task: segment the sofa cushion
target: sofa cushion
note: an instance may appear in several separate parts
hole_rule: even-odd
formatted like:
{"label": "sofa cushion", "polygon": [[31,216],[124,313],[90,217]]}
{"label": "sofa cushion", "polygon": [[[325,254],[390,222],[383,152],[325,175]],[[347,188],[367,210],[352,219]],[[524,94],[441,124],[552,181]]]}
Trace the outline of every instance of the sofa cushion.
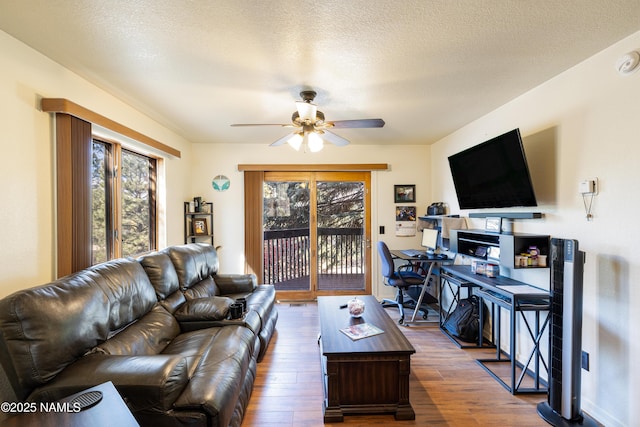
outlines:
{"label": "sofa cushion", "polygon": [[181,289],[185,290],[191,287],[206,277],[214,275],[218,272],[219,263],[216,251],[214,247],[210,245],[201,243],[193,243],[184,245],[167,247],[163,252],[169,255],[176,271]]}
{"label": "sofa cushion", "polygon": [[211,328],[203,329],[182,333],[163,350],[163,354],[168,355],[181,355],[185,360],[188,368],[188,376],[190,379],[199,367],[202,356],[207,350],[213,341],[213,339],[219,332],[222,327],[213,327]]}
{"label": "sofa cushion", "polygon": [[110,304],[106,294],[96,285],[96,281],[104,280],[98,275],[86,270],[45,285],[16,292],[0,301],[0,327],[7,349],[11,355],[15,372],[24,390],[16,391],[17,398],[24,399],[24,393],[37,386],[47,382],[97,344],[107,338],[109,331],[108,323]]}
{"label": "sofa cushion", "polygon": [[164,300],[179,289],[179,283],[177,273],[169,256],[165,253],[157,252],[152,253],[141,257],[138,260],[143,267],[151,282],[154,287],[158,300]]}
{"label": "sofa cushion", "polygon": [[180,322],[189,321],[218,320],[222,320],[226,318],[229,312],[230,305],[235,302],[230,297],[212,297],[197,298],[188,301],[179,308],[174,314],[175,318]]}
{"label": "sofa cushion", "polygon": [[155,291],[144,269],[139,262],[132,259],[117,259],[91,267],[89,270],[98,274],[104,279],[96,282],[108,296],[110,304],[109,323],[110,331],[116,331],[138,319],[151,310],[157,302]]}
{"label": "sofa cushion", "polygon": [[151,311],[116,334],[103,343],[95,347],[91,352],[112,355],[153,355],[161,353],[174,338],[180,333],[180,329],[176,319],[161,306],[157,304]]}
{"label": "sofa cushion", "polygon": [[217,274],[213,276],[216,284],[219,290],[219,294],[224,295],[242,292],[249,293],[254,291],[258,285],[257,280],[257,276],[252,273],[250,274]]}
{"label": "sofa cushion", "polygon": [[[199,408],[207,412],[214,420],[212,424],[225,426],[229,425],[244,382],[246,373],[250,366],[253,343],[256,338],[249,329],[241,326],[226,326],[219,328],[214,328],[183,334],[168,346],[164,353],[173,353],[188,354],[200,346],[200,341],[206,336],[210,341],[202,353],[202,357],[198,366],[184,390],[174,404],[174,409],[182,409]],[[209,331],[216,331],[212,335]],[[183,337],[188,339],[180,341]]]}
{"label": "sofa cushion", "polygon": [[174,313],[186,300],[185,296],[180,290],[178,277],[170,258],[166,253],[158,252],[154,252],[138,258],[138,260],[146,272],[155,290],[157,298],[161,305],[170,313]]}
{"label": "sofa cushion", "polygon": [[184,290],[184,295],[187,300],[199,298],[202,298],[220,295],[219,289],[216,284],[214,279],[210,275],[204,279],[192,285],[191,287]]}

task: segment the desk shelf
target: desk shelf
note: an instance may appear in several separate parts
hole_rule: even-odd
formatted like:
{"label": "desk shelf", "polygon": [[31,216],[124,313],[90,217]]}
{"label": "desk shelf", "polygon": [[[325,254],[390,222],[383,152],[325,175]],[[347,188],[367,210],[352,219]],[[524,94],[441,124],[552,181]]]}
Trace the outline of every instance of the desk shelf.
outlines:
{"label": "desk shelf", "polygon": [[499,263],[501,268],[516,269],[547,268],[548,267],[521,267],[515,265],[515,256],[528,251],[529,247],[533,246],[537,247],[541,255],[549,255],[550,245],[550,235],[528,234],[524,233],[502,234],[489,232],[482,230],[451,230],[451,250],[459,254],[476,258],[485,261]]}

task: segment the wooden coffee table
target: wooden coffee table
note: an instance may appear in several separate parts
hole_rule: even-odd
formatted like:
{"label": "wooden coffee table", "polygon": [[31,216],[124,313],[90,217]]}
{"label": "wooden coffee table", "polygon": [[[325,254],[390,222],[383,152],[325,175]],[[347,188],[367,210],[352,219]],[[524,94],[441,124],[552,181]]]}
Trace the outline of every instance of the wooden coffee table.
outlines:
{"label": "wooden coffee table", "polygon": [[[350,317],[347,309],[339,308],[353,297],[347,296],[333,296],[329,297],[318,297],[319,318],[321,330],[320,343],[325,396],[324,403],[324,422],[342,422],[344,414],[394,413],[397,420],[415,420],[415,414],[409,400],[410,356],[416,351],[377,300],[372,296],[357,296],[366,303],[364,315],[358,319]],[[382,329],[384,333],[354,341],[339,330],[351,325],[365,322]]]}

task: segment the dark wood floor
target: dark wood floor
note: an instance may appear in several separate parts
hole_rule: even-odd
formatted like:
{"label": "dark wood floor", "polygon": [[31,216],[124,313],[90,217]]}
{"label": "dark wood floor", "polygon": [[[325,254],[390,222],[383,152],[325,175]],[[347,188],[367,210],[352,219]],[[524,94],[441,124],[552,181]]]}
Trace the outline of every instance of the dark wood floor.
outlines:
{"label": "dark wood floor", "polygon": [[[412,357],[410,399],[416,414],[416,421],[395,421],[393,415],[346,415],[344,423],[326,425],[344,425],[367,426],[388,424],[414,426],[548,426],[536,413],[536,404],[547,399],[545,394],[513,396],[478,365],[475,359],[495,356],[495,351],[487,349],[461,349],[454,345],[434,323],[400,327],[417,351]],[[242,427],[257,426],[297,427],[298,426],[323,426],[322,401],[323,393],[317,339],[319,331],[316,303],[294,304],[278,304],[279,316],[277,329],[264,360],[259,365],[254,389]],[[387,312],[393,319],[398,319],[397,310],[388,307]]]}

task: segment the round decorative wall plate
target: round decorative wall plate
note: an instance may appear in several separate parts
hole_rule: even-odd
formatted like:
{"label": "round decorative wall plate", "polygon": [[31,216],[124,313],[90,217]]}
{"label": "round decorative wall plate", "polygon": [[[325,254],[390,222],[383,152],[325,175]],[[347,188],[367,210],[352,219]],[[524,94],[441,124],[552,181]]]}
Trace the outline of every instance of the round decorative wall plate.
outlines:
{"label": "round decorative wall plate", "polygon": [[218,175],[212,179],[212,187],[217,191],[224,191],[228,190],[230,186],[230,182],[229,178],[223,175]]}

